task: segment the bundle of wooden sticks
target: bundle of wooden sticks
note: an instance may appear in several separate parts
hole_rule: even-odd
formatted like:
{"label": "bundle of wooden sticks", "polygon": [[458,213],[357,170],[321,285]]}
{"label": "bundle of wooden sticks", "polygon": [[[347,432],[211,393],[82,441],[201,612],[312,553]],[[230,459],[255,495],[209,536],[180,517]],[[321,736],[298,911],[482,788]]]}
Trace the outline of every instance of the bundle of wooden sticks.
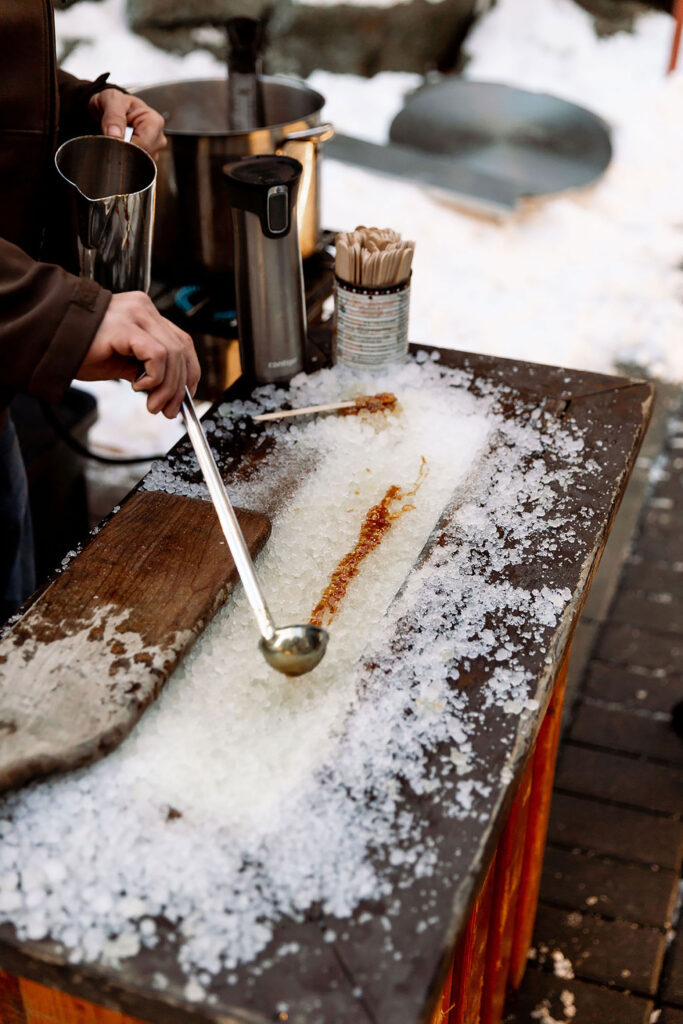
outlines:
{"label": "bundle of wooden sticks", "polygon": [[385,287],[404,282],[410,275],[412,261],[415,245],[414,241],[402,241],[400,234],[391,229],[368,228],[360,226],[351,232],[342,232],[336,235],[336,254],[335,271],[338,278],[351,284],[380,287]]}

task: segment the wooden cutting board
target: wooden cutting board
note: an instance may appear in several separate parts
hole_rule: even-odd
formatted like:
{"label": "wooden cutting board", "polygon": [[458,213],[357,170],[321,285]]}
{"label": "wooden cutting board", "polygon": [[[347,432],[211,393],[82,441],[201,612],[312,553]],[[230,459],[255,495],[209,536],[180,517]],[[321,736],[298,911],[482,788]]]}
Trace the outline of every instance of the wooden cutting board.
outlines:
{"label": "wooden cutting board", "polygon": [[[211,503],[157,492],[137,492],[0,640],[0,790],[46,773],[70,769],[99,758],[119,744],[160,691],[171,673],[239,579]],[[256,555],[271,533],[267,517],[236,509],[248,549]]]}

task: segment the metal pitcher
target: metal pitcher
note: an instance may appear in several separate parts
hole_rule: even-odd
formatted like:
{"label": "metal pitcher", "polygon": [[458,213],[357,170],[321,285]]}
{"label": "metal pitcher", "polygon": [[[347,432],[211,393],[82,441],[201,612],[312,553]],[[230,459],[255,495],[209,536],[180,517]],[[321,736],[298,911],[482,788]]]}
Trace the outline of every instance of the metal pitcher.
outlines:
{"label": "metal pitcher", "polygon": [[83,136],[68,141],[59,148],[55,156],[56,169],[71,188],[74,228],[77,232],[81,276],[92,279],[114,292],[134,290],[148,291],[150,283],[155,200],[156,164],[146,152],[132,143],[103,136]]}

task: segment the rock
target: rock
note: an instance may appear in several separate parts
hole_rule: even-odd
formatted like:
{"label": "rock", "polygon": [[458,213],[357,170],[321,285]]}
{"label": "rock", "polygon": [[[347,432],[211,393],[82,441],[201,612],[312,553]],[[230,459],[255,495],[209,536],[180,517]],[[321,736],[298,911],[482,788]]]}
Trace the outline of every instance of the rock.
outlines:
{"label": "rock", "polygon": [[430,69],[450,67],[474,18],[475,0],[442,0],[436,4],[428,0],[412,0],[387,7],[339,5],[327,6],[297,5],[290,25],[276,41],[273,56],[280,63],[282,71],[290,71],[305,76],[318,67],[335,72],[371,75],[381,71],[408,71],[422,73]]}
{"label": "rock", "polygon": [[248,10],[252,16],[268,9],[272,12],[268,28],[269,43],[266,55],[266,70],[306,76],[319,67],[334,72],[368,75],[387,70],[423,73],[434,68],[451,68],[455,62],[462,41],[474,18],[475,9],[482,7],[476,0],[409,0],[389,6],[346,4],[317,5],[280,0],[276,4],[243,0],[183,0],[170,5],[165,0],[127,0],[131,25],[156,44],[183,53],[203,45],[222,59],[225,55],[225,47],[220,36],[208,40],[201,32],[201,26],[218,25],[230,16]]}
{"label": "rock", "polygon": [[578,4],[594,16],[596,31],[600,36],[608,36],[620,31],[632,31],[637,18],[644,13],[653,8],[670,11],[672,7],[672,0],[648,0],[644,3],[637,0],[575,0]]}
{"label": "rock", "polygon": [[174,0],[173,4],[165,0],[128,0],[128,10],[130,22],[133,28],[166,27],[175,27],[205,24],[221,24],[231,17],[242,16],[261,18],[272,12],[279,13],[281,8],[291,6],[291,0]]}
{"label": "rock", "polygon": [[[157,45],[181,54],[203,46],[222,60],[227,52],[222,34],[218,28],[229,17],[242,14],[269,18],[265,69],[272,73],[288,73],[305,77],[316,69],[370,76],[380,71],[406,71],[424,73],[432,69],[451,70],[458,66],[461,45],[476,15],[490,5],[479,0],[410,0],[379,6],[371,2],[309,3],[293,0],[173,0],[127,0],[130,25]],[[653,8],[671,10],[672,0],[575,0],[594,17],[596,30],[601,36],[632,29],[638,16]],[[217,26],[213,34],[207,31],[208,26]]]}

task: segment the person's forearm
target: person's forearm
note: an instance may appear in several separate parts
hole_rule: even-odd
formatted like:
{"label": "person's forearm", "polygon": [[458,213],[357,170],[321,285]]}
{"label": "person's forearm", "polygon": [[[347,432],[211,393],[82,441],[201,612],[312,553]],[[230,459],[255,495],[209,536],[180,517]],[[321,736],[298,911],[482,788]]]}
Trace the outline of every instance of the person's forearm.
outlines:
{"label": "person's forearm", "polygon": [[58,401],[77,372],[109,305],[112,294],[92,281],[79,278],[54,265],[34,261],[18,247],[0,238],[0,387],[4,390],[22,390],[51,401]]}

